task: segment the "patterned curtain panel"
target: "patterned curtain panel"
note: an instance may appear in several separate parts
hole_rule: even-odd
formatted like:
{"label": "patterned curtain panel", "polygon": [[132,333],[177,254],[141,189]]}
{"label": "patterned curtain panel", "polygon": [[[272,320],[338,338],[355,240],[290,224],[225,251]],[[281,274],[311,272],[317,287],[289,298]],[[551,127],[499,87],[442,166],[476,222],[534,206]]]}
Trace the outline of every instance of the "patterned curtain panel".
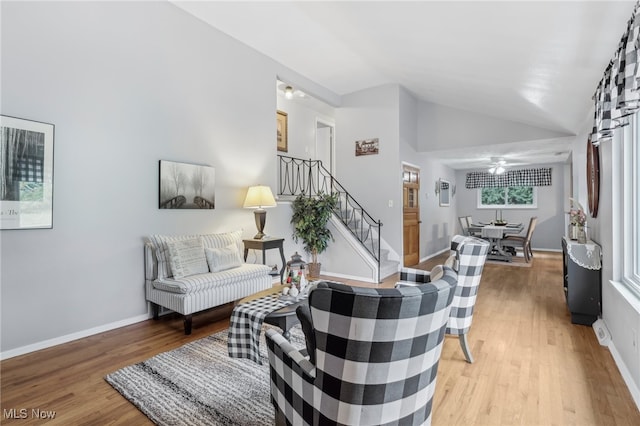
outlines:
{"label": "patterned curtain panel", "polygon": [[468,189],[491,187],[529,186],[551,186],[552,182],[551,173],[552,168],[540,168],[536,169],[532,169],[512,170],[500,175],[496,175],[485,172],[471,172],[467,173],[465,187]]}
{"label": "patterned curtain panel", "polygon": [[596,145],[603,141],[610,140],[613,135],[614,129],[627,125],[629,116],[635,113],[640,106],[640,67],[638,53],[640,46],[640,17],[638,13],[640,1],[635,6],[631,19],[627,22],[627,28],[620,41],[617,49],[596,89],[593,99],[595,103],[594,122],[592,132],[590,136],[591,142]]}

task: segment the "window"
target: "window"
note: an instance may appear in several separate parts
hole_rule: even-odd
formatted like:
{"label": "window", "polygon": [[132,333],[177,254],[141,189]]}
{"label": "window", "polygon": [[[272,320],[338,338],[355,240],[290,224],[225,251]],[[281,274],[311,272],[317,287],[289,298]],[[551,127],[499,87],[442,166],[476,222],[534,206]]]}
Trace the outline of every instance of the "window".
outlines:
{"label": "window", "polygon": [[622,246],[622,264],[621,277],[623,282],[640,296],[640,171],[640,127],[639,114],[635,114],[629,126],[624,129],[622,140],[622,150],[620,158],[622,165],[622,195],[619,200],[618,207],[621,211],[622,227],[615,228],[619,235],[617,236]]}
{"label": "window", "polygon": [[537,192],[535,187],[531,186],[511,186],[507,187],[500,187],[478,188],[478,199],[477,208],[489,208],[493,209],[500,208],[537,208]]}

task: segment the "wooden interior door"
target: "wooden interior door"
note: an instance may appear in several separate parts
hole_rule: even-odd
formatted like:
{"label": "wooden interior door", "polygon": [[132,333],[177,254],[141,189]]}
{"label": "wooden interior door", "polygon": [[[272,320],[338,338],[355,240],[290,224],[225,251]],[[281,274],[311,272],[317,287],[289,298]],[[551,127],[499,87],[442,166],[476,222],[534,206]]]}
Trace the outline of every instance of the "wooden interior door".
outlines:
{"label": "wooden interior door", "polygon": [[419,192],[420,188],[419,169],[405,165],[403,168],[403,258],[404,266],[412,266],[419,263],[420,229],[420,225]]}

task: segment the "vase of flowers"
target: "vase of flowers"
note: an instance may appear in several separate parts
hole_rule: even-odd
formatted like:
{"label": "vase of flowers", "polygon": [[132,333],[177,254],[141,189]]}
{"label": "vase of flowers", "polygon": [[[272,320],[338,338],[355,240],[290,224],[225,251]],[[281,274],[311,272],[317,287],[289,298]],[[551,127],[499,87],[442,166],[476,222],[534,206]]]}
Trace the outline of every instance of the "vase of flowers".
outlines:
{"label": "vase of flowers", "polygon": [[[568,233],[570,239],[575,240],[582,244],[586,243],[586,215],[583,208],[580,203],[570,197],[571,204],[571,208],[569,213],[570,217],[570,221]],[[578,207],[574,207],[575,204]]]}

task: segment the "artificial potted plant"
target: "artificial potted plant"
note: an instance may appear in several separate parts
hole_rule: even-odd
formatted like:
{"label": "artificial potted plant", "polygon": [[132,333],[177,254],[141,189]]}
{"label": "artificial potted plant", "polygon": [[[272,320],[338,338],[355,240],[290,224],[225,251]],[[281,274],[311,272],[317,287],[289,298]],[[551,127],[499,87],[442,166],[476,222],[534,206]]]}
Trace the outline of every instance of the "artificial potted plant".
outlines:
{"label": "artificial potted plant", "polygon": [[331,231],[326,227],[333,211],[337,207],[338,194],[325,194],[321,193],[314,197],[303,194],[296,197],[292,204],[293,214],[291,220],[294,230],[292,235],[295,242],[302,240],[305,251],[311,254],[312,258],[312,262],[308,263],[309,273],[310,277],[318,277],[320,273],[320,264],[318,261],[318,254],[324,252],[328,245],[329,241],[333,241],[333,237]]}

